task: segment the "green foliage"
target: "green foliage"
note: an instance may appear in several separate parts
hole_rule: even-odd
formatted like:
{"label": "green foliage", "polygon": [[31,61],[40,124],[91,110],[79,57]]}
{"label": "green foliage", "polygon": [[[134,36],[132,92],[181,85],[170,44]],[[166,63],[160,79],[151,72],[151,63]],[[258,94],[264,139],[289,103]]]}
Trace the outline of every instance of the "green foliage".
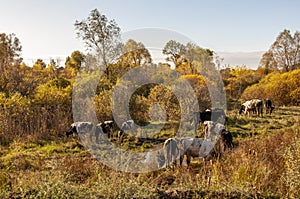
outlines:
{"label": "green foliage", "polygon": [[52,80],[45,84],[43,84],[37,87],[35,97],[36,102],[42,104],[55,107],[60,105],[61,106],[65,105],[68,106],[70,105],[71,97],[71,89],[72,91],[71,83],[67,80],[62,78],[59,78]]}
{"label": "green foliage", "polygon": [[[211,82],[207,79],[200,75],[185,75],[180,77],[182,78],[180,79],[187,80],[188,80],[196,95],[198,102],[199,106],[199,110],[203,111],[211,107],[211,100],[209,91],[207,85],[211,86],[213,91],[213,87],[217,86]],[[191,96],[193,95],[186,93],[186,95]],[[183,89],[185,93],[187,91]],[[186,106],[189,107],[191,106]]]}
{"label": "green foliage", "polygon": [[112,90],[103,90],[98,94],[96,95],[94,100],[95,102],[96,113],[97,115],[98,121],[102,121],[111,120],[112,116],[112,111],[111,113],[112,107],[111,102],[112,104],[111,98],[112,94]]}
{"label": "green foliage", "polygon": [[[133,95],[131,98],[129,107],[130,109],[130,114],[133,120],[138,124],[144,125],[150,121],[149,115],[150,105],[149,99],[141,95]],[[155,113],[158,115],[159,115],[159,113]]]}

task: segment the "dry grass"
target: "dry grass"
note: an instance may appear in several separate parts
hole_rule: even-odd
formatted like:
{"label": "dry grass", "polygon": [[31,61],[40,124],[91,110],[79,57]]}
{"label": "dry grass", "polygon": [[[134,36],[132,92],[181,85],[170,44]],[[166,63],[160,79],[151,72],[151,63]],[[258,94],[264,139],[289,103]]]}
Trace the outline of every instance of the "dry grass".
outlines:
{"label": "dry grass", "polygon": [[93,158],[77,141],[73,140],[42,141],[33,139],[14,141],[13,143],[0,145],[1,149],[0,155],[0,198],[202,198],[299,198],[300,182],[300,128],[299,123],[300,119],[298,107],[286,107],[277,110],[273,117],[267,116],[263,118],[237,116],[233,113],[229,114],[230,118],[228,127],[234,135],[235,149],[228,152],[220,159],[205,164],[198,160],[193,160],[189,169],[185,166],[172,169],[163,169],[142,174],[125,173],[114,171]]}

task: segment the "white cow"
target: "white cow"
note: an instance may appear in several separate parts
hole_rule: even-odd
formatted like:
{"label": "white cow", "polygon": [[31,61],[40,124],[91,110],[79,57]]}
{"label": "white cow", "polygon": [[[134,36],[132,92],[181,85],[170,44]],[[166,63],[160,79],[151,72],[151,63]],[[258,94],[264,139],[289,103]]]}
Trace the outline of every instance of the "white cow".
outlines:
{"label": "white cow", "polygon": [[176,160],[178,159],[180,155],[180,151],[179,140],[175,138],[168,138],[164,143],[163,149],[164,151],[164,155],[165,163],[166,167],[170,167],[174,164],[176,164]]}

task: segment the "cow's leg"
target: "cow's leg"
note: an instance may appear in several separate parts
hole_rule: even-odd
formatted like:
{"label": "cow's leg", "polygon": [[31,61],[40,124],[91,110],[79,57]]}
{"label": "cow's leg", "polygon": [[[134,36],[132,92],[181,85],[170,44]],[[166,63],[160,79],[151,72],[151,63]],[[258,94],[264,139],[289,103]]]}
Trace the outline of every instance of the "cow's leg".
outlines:
{"label": "cow's leg", "polygon": [[170,168],[170,159],[169,155],[167,155],[166,164],[166,168]]}
{"label": "cow's leg", "polygon": [[194,136],[198,135],[197,134],[197,131],[200,119],[200,117],[199,113],[195,113],[194,116]]}
{"label": "cow's leg", "polygon": [[191,155],[189,154],[188,153],[187,158],[186,162],[187,160],[187,164],[189,167],[191,159]]}
{"label": "cow's leg", "polygon": [[92,142],[93,130],[90,130],[89,132],[89,136],[90,142]]}
{"label": "cow's leg", "polygon": [[197,132],[196,134],[198,127],[198,121],[196,119],[194,122],[194,136],[196,136]]}
{"label": "cow's leg", "polygon": [[272,112],[272,111],[276,108],[272,106],[270,108],[270,116]]}
{"label": "cow's leg", "polygon": [[118,135],[117,135],[120,143],[121,141],[122,143],[123,138],[124,132],[125,131],[122,130],[118,131]]}
{"label": "cow's leg", "polygon": [[172,155],[172,167],[174,168],[176,165],[177,161],[176,160],[176,156],[174,155]]}
{"label": "cow's leg", "polygon": [[180,166],[181,166],[183,162],[184,156],[182,153],[180,156]]}
{"label": "cow's leg", "polygon": [[99,134],[100,133],[96,132],[95,131],[96,143],[99,143]]}

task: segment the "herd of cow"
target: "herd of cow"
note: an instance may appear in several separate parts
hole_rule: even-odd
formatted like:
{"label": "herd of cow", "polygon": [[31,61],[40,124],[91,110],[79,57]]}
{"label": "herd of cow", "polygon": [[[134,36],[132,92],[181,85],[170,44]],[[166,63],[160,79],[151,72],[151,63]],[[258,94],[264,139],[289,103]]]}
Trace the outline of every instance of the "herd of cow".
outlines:
{"label": "herd of cow", "polygon": [[[66,136],[68,137],[72,135],[78,136],[78,133],[89,133],[90,137],[90,141],[91,139],[92,141],[93,131],[96,139],[96,143],[99,143],[99,137],[101,134],[101,137],[105,135],[109,138],[111,138],[113,134],[113,132],[117,129],[117,127],[116,123],[112,120],[108,120],[110,121],[105,121],[94,126],[95,125],[91,122],[76,122],[72,124],[71,125],[71,129],[66,132]],[[133,129],[135,125],[133,120],[129,120],[122,123],[121,127],[118,132],[118,138],[120,139],[124,136],[124,131],[128,130]]]}
{"label": "herd of cow", "polygon": [[253,114],[257,114],[257,115],[262,117],[263,113],[263,107],[267,108],[266,109],[266,114],[271,114],[274,109],[274,105],[273,107],[272,102],[270,99],[266,99],[265,101],[258,99],[252,99],[247,101],[242,104],[240,109],[239,112],[240,115],[243,111],[246,114],[250,115],[251,111]]}
{"label": "herd of cow", "polygon": [[[186,155],[186,160],[188,166],[190,163],[191,157],[195,158],[196,157],[202,158],[205,160],[209,160],[214,157],[219,157],[224,153],[226,149],[233,149],[233,139],[232,134],[224,127],[227,121],[227,117],[223,109],[216,108],[212,108],[202,112],[195,112],[191,124],[193,125],[195,134],[194,138],[189,137],[179,138],[170,138],[165,141],[163,146],[164,156],[164,160],[166,167],[171,167],[178,159],[181,166]],[[78,133],[89,133],[91,141],[94,134],[96,138],[96,143],[99,143],[99,135],[103,136],[106,134],[108,138],[112,138],[113,133],[117,128],[117,126],[113,120],[105,121],[94,126],[92,122],[76,122],[71,125],[71,129],[66,132],[67,137],[74,134],[78,136]],[[271,114],[274,109],[271,100],[267,99],[265,101],[257,99],[253,99],[247,101],[240,106],[239,114],[255,114],[262,117],[264,106],[266,109],[266,113]],[[133,120],[123,122],[117,134],[119,141],[122,141],[123,136],[127,130],[131,130],[135,128],[135,124]],[[200,122],[204,130],[204,138],[198,138],[196,134]]]}

